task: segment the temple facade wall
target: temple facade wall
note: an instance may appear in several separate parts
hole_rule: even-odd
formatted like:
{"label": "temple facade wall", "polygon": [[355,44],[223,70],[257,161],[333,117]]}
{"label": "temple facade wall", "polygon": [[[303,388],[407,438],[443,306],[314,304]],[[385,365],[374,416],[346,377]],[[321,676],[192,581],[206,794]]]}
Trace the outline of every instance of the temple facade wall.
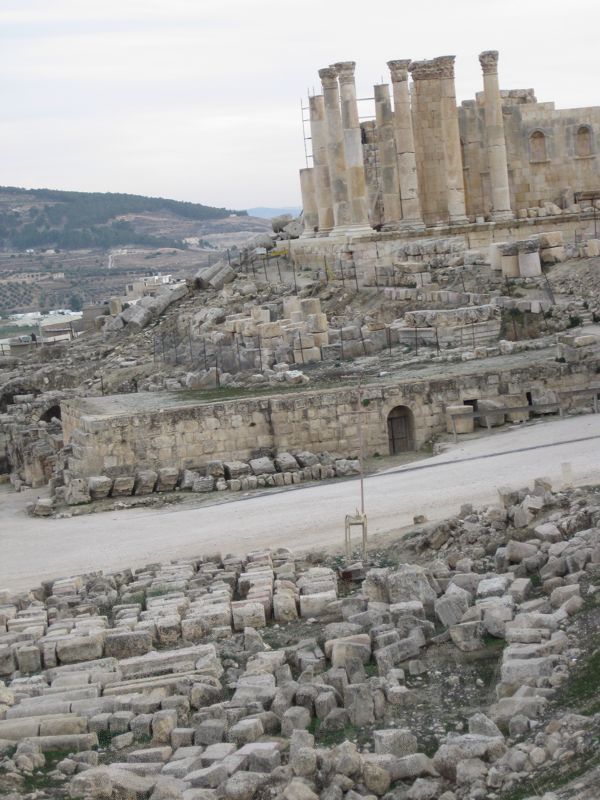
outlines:
{"label": "temple facade wall", "polygon": [[[525,403],[525,393],[530,392],[534,399],[552,390],[568,390],[587,387],[594,379],[597,363],[562,364],[549,362],[516,369],[488,369],[460,376],[363,387],[361,406],[357,389],[349,388],[327,391],[301,392],[268,398],[240,399],[206,404],[178,403],[175,395],[155,396],[153,410],[134,409],[137,395],[68,400],[61,405],[65,440],[73,448],[69,466],[73,476],[107,475],[111,477],[132,474],[138,469],[176,466],[181,469],[200,469],[211,461],[246,460],[262,452],[309,450],[315,452],[329,451],[349,456],[357,453],[359,444],[358,412],[361,407],[365,455],[389,454],[387,419],[392,409],[402,405],[410,410],[413,425],[412,436],[414,448],[420,448],[446,428],[445,407],[473,399],[518,398]],[[109,406],[115,399],[128,401],[132,413],[111,414],[102,404]]]}

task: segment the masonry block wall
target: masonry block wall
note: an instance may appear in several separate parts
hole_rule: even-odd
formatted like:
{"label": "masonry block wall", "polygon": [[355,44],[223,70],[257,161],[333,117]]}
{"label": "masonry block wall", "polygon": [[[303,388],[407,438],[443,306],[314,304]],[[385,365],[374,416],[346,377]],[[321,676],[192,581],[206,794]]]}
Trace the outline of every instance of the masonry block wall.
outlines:
{"label": "masonry block wall", "polygon": [[[565,208],[574,203],[574,192],[600,192],[600,160],[598,135],[600,131],[600,108],[555,109],[554,103],[538,103],[532,90],[501,91],[502,105],[512,209],[536,207],[543,202],[553,202]],[[486,151],[484,94],[478,93],[475,100],[465,101],[458,110],[463,153],[464,179],[467,201],[467,214],[487,216],[491,212],[492,202],[490,176]]]}
{"label": "masonry block wall", "polygon": [[[173,466],[181,468],[200,468],[210,461],[248,459],[261,450],[330,452],[348,456],[358,453],[358,412],[361,408],[365,455],[389,453],[387,423],[388,415],[396,406],[406,406],[412,414],[414,447],[419,448],[446,428],[445,408],[465,400],[503,398],[509,404],[526,403],[526,391],[535,399],[544,397],[551,391],[585,388],[596,379],[597,361],[576,364],[551,363],[510,370],[491,369],[458,377],[422,379],[387,385],[368,385],[363,388],[363,403],[359,406],[358,389],[346,388],[329,391],[303,392],[273,397],[205,403],[178,400],[177,394],[154,394],[148,399],[133,395],[66,400],[62,406],[65,442],[73,447],[70,468],[74,476],[106,475],[110,477],[131,474],[140,469]],[[135,406],[146,402],[146,408]]]}

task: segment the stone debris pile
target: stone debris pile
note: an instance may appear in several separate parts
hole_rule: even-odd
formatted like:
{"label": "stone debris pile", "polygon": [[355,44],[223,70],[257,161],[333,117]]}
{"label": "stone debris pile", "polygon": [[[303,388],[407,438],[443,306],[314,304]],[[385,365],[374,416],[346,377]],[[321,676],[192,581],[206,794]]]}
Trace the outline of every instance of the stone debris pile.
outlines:
{"label": "stone debris pile", "polygon": [[324,350],[329,344],[327,315],[322,312],[320,300],[316,298],[301,298],[297,296],[283,297],[282,317],[276,320],[272,320],[272,311],[267,307],[250,306],[249,315],[244,313],[228,315],[225,319],[225,331],[233,336],[237,346],[245,349],[247,358],[253,361],[255,368],[287,362],[301,364],[320,360],[325,357]]}
{"label": "stone debris pile", "polygon": [[[490,797],[568,757],[592,752],[594,719],[563,712],[555,705],[580,652],[571,633],[588,597],[594,597],[600,575],[600,503],[553,492],[542,478],[531,489],[500,491],[500,502],[479,512],[465,506],[457,518],[421,528],[407,545],[414,553],[433,552],[433,557],[365,570],[356,564],[347,573],[359,582],[348,592],[331,566],[317,566],[285,549],[256,551],[244,557],[216,555],[49,581],[25,594],[0,591],[0,773],[0,787],[6,796],[20,798],[28,775],[45,775],[69,797],[169,800],[360,798],[367,797],[452,800]],[[490,640],[501,644],[494,696],[488,707],[469,711],[468,731],[440,731],[434,748],[424,748],[420,730],[410,724],[420,707],[420,693],[447,653],[472,658],[485,654]]]}
{"label": "stone debris pile", "polygon": [[148,296],[141,299],[139,303],[131,305],[113,317],[100,317],[104,321],[103,330],[108,333],[118,332],[126,328],[128,332],[138,332],[160,316],[170,305],[181,300],[188,295],[188,286],[184,283],[166,289],[155,297]]}
{"label": "stone debris pile", "polygon": [[360,461],[354,457],[346,458],[326,452],[315,454],[308,451],[297,451],[293,453],[281,452],[273,457],[265,455],[245,461],[210,461],[200,469],[180,469],[176,467],[138,470],[134,475],[122,475],[112,478],[106,475],[91,476],[87,478],[77,478],[70,475],[67,466],[61,473],[57,470],[51,484],[53,492],[51,498],[40,498],[29,506],[29,512],[36,516],[51,516],[58,510],[68,507],[85,505],[111,498],[138,497],[182,491],[201,494],[217,491],[245,492],[260,489],[296,485],[304,482],[354,476],[361,473]]}

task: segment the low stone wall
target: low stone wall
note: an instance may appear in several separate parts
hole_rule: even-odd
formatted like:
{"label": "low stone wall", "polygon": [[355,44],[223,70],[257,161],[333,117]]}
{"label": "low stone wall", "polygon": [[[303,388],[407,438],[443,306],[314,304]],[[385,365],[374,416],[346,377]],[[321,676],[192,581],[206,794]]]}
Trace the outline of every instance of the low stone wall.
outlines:
{"label": "low stone wall", "polygon": [[445,408],[467,400],[531,394],[533,400],[550,392],[586,388],[597,381],[596,373],[600,359],[592,357],[580,363],[566,364],[549,361],[511,369],[477,367],[472,373],[440,378],[406,380],[386,385],[366,385],[362,391],[362,406],[356,388],[307,392],[205,403],[181,398],[178,394],[154,393],[68,400],[61,405],[65,442],[73,448],[68,467],[74,477],[130,475],[141,469],[156,470],[165,466],[198,470],[213,461],[246,461],[257,456],[302,450],[348,454],[357,452],[359,437],[357,411],[361,411],[365,455],[389,454],[388,415],[397,406],[406,407],[413,447],[417,449],[445,429]]}

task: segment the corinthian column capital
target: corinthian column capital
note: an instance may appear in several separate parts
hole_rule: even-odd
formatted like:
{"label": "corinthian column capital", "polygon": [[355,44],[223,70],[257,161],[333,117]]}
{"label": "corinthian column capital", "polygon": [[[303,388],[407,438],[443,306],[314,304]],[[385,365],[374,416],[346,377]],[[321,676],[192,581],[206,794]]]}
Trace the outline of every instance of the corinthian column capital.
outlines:
{"label": "corinthian column capital", "polygon": [[324,89],[337,87],[337,70],[333,67],[327,67],[319,70],[318,73],[321,80],[322,85]]}
{"label": "corinthian column capital", "polygon": [[337,71],[337,73],[340,83],[353,83],[356,64],[354,61],[347,61],[345,62],[337,62],[331,66]]}
{"label": "corinthian column capital", "polygon": [[393,60],[386,62],[389,69],[393,83],[408,81],[408,71],[411,63],[410,59],[404,59],[402,60]]}
{"label": "corinthian column capital", "polygon": [[498,51],[491,50],[480,53],[479,59],[484,75],[491,74],[498,74],[498,65],[499,55]]}
{"label": "corinthian column capital", "polygon": [[456,56],[452,55],[436,57],[434,61],[439,71],[439,76],[443,78],[454,78],[454,65]]}

